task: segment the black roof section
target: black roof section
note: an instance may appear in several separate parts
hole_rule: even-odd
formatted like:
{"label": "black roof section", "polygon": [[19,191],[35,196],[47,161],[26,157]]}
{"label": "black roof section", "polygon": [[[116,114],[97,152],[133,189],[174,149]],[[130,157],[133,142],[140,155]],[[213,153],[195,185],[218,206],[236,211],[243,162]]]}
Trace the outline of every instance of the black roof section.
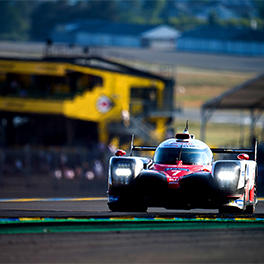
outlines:
{"label": "black roof section", "polygon": [[260,109],[264,109],[264,73],[254,78],[249,80],[244,83],[229,90],[217,97],[208,101],[202,105],[202,109],[206,110],[207,109]]}
{"label": "black roof section", "polygon": [[60,62],[69,63],[80,66],[85,67],[93,68],[126,74],[128,74],[136,76],[156,79],[165,82],[170,82],[174,80],[146,71],[137,69],[133,67],[108,59],[97,56],[75,56],[71,57],[59,56],[52,56],[36,59],[32,59],[9,57],[0,57],[0,60],[18,61],[37,62],[52,62],[56,63]]}
{"label": "black roof section", "polygon": [[193,29],[182,33],[181,38],[207,39],[227,40],[234,41],[241,41],[248,42],[252,41],[257,42],[263,42],[264,40],[264,30],[255,30],[250,28],[242,27],[227,26],[215,25],[203,25],[197,27]]}

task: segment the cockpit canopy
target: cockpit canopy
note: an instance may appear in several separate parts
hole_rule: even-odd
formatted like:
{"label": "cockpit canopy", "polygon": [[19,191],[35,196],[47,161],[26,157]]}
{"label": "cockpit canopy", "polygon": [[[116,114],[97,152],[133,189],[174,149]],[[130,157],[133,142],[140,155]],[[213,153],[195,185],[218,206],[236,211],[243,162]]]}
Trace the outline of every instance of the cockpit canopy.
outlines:
{"label": "cockpit canopy", "polygon": [[161,164],[176,164],[176,162],[181,160],[183,165],[211,165],[213,159],[213,155],[210,149],[209,148],[199,149],[185,148],[181,147],[179,148],[163,147],[159,147],[156,151],[154,157],[154,163]]}

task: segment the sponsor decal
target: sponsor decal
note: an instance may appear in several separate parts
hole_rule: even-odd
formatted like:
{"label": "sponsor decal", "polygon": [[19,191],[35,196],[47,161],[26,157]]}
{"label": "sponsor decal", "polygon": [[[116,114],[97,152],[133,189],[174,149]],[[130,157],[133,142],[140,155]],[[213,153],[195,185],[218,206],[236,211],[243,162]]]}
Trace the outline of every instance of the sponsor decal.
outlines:
{"label": "sponsor decal", "polygon": [[190,169],[182,168],[167,168],[163,170],[166,171],[175,170],[184,171],[190,171]]}
{"label": "sponsor decal", "polygon": [[169,178],[169,183],[178,183],[179,182],[179,178]]}
{"label": "sponsor decal", "polygon": [[100,96],[97,101],[96,103],[96,107],[99,112],[102,113],[106,113],[110,111],[112,109],[113,105],[113,104],[109,97],[105,96]]}
{"label": "sponsor decal", "polygon": [[189,142],[187,143],[182,143],[178,142],[180,143],[171,143],[167,145],[164,146],[169,147],[173,147],[171,146],[178,148],[182,148],[180,147],[187,148],[199,148],[199,145],[194,144]]}
{"label": "sponsor decal", "polygon": [[234,201],[236,202],[235,203],[238,205],[242,206],[244,202],[242,201],[244,200],[239,199]]}
{"label": "sponsor decal", "polygon": [[119,200],[119,197],[113,196],[109,196],[108,199],[109,202],[114,202]]}
{"label": "sponsor decal", "polygon": [[177,178],[172,178],[172,177],[168,179],[169,183],[171,183],[178,184],[179,182],[183,177],[184,176],[181,176]]}
{"label": "sponsor decal", "polygon": [[202,149],[206,149],[207,147],[208,146],[204,143],[197,140],[191,140],[187,142],[182,141],[168,140],[166,142],[165,140],[163,147],[172,148],[185,148]]}

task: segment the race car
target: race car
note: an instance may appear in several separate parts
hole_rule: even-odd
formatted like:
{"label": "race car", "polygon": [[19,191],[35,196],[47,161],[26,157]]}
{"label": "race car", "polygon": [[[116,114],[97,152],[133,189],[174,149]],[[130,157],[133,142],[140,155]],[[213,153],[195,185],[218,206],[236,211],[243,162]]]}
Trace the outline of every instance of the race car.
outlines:
{"label": "race car", "polygon": [[[183,133],[177,133],[174,138],[167,139],[157,146],[152,147],[142,146],[134,146],[134,138],[132,139],[130,155],[126,155],[126,152],[122,150],[117,150],[114,156],[110,158],[109,165],[108,188],[108,206],[111,211],[146,211],[148,207],[163,207],[169,209],[191,209],[195,208],[218,209],[220,213],[233,212],[238,212],[251,214],[254,213],[257,201],[256,194],[256,179],[257,175],[256,156],[256,145],[251,149],[238,149],[210,148],[202,141],[195,139],[194,135],[190,134],[187,125]],[[229,160],[220,160],[214,161],[213,153],[232,154],[238,154],[236,159]],[[135,151],[155,151],[154,158],[141,157],[133,155]]]}

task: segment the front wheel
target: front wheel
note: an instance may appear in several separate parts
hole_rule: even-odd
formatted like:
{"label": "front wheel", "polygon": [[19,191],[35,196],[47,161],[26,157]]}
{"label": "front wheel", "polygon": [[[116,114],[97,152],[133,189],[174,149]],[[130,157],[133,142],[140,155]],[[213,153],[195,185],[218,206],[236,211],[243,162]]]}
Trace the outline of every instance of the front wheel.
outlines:
{"label": "front wheel", "polygon": [[256,189],[256,185],[254,186],[254,190],[251,191],[254,192],[253,196],[254,194],[253,200],[250,204],[246,205],[245,212],[245,213],[249,214],[253,214],[255,212],[257,200],[256,193],[257,192]]}
{"label": "front wheel", "polygon": [[252,194],[253,198],[254,199],[249,199],[249,201],[246,201],[246,192],[244,192],[243,204],[243,208],[239,209],[241,208],[226,205],[225,207],[225,205],[219,208],[219,213],[221,214],[225,214],[229,213],[234,214],[253,214],[255,211],[257,200],[256,192],[257,194],[256,188],[256,184],[249,192],[248,194],[249,198]]}
{"label": "front wheel", "polygon": [[113,203],[108,203],[108,208],[113,212],[119,212],[126,211],[124,210],[125,208],[123,205],[116,202],[111,202]]}
{"label": "front wheel", "polygon": [[245,211],[243,211],[247,214],[253,214],[255,211],[255,204],[249,204],[251,205],[247,205]]}
{"label": "front wheel", "polygon": [[109,209],[113,212],[145,212],[147,211],[147,207],[144,205],[128,205],[122,204],[110,203],[112,204],[108,204]]}
{"label": "front wheel", "polygon": [[133,201],[129,200],[119,199],[120,200],[108,202],[108,205],[109,209],[113,212],[145,212],[147,211],[147,207],[144,203],[143,201]]}
{"label": "front wheel", "polygon": [[243,213],[243,210],[236,207],[230,206],[224,206],[220,207],[218,211],[220,215],[221,214],[239,214]]}

